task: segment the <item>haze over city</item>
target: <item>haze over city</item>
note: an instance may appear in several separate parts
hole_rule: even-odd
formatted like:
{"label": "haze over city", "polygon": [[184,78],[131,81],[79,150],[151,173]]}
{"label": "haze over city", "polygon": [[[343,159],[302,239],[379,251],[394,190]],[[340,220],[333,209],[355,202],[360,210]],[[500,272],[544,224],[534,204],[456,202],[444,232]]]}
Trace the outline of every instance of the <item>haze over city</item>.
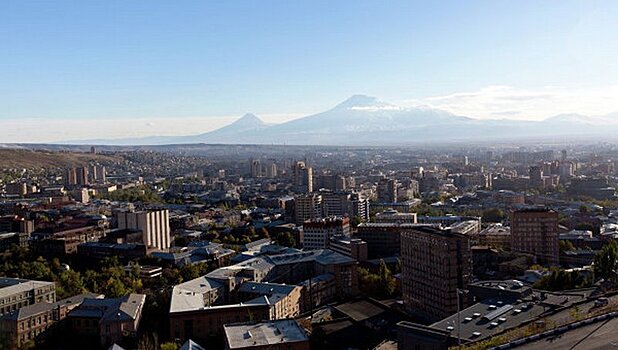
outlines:
{"label": "haze over city", "polygon": [[0,349],[83,350],[485,350],[608,349],[618,347],[618,1],[462,0],[455,1],[299,0],[105,1],[23,0],[0,4]]}

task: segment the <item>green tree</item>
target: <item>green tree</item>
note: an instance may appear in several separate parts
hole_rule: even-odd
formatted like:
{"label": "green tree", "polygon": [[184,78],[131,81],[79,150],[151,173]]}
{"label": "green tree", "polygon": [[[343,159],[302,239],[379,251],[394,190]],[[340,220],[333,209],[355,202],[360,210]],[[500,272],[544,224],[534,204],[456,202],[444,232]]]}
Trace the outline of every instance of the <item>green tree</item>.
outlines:
{"label": "green tree", "polygon": [[614,280],[616,275],[614,271],[618,260],[618,244],[616,241],[612,240],[602,248],[600,252],[595,256],[594,261],[594,271],[596,276],[599,277]]}
{"label": "green tree", "polygon": [[68,271],[63,271],[59,276],[57,288],[58,299],[63,299],[72,296],[80,294],[85,292],[85,288],[84,283],[81,277],[79,272],[70,270]]}
{"label": "green tree", "polygon": [[105,286],[103,290],[106,297],[110,298],[114,298],[124,296],[130,293],[130,292],[126,287],[122,281],[118,278],[110,277],[106,282]]}
{"label": "green tree", "polygon": [[483,211],[482,216],[482,221],[485,222],[501,222],[505,217],[505,215],[503,211],[497,208],[493,208]]}
{"label": "green tree", "polygon": [[278,245],[284,246],[287,247],[295,247],[297,242],[296,241],[292,233],[288,232],[283,232],[278,235],[276,239]]}
{"label": "green tree", "polygon": [[380,292],[381,296],[386,297],[391,296],[395,289],[395,280],[392,276],[391,272],[386,265],[384,261],[381,258],[379,268],[379,274]]}

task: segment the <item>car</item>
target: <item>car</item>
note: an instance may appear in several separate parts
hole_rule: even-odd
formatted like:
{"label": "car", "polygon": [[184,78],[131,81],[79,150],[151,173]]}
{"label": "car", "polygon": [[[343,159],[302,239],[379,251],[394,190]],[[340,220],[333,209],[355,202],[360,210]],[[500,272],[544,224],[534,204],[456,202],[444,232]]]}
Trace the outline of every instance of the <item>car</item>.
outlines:
{"label": "car", "polygon": [[477,332],[473,332],[472,335],[474,337],[479,337],[481,334],[481,332],[475,331]]}
{"label": "car", "polygon": [[608,305],[609,301],[606,297],[602,297],[595,300],[594,305],[596,307],[598,307]]}

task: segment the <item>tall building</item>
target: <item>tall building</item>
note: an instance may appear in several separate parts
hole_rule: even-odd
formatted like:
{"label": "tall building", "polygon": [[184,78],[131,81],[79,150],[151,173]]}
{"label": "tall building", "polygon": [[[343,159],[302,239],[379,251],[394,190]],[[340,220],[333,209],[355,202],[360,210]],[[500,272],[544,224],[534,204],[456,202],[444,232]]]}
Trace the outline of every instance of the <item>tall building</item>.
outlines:
{"label": "tall building", "polygon": [[303,223],[303,249],[307,250],[320,249],[325,249],[329,247],[330,239],[335,236],[350,236],[350,222],[348,217],[328,217],[322,219],[308,220]]}
{"label": "tall building", "polygon": [[323,200],[322,195],[318,194],[308,194],[304,195],[294,197],[295,218],[295,222],[298,226],[302,224],[307,220],[317,219],[322,217],[323,205]]}
{"label": "tall building", "polygon": [[543,185],[543,171],[541,167],[539,166],[531,166],[529,169],[529,173],[530,181],[531,185],[537,187],[542,187]]}
{"label": "tall building", "polygon": [[519,210],[513,212],[511,222],[511,232],[512,242],[511,246],[513,251],[532,254],[537,257],[537,262],[556,266],[559,262],[559,252],[558,213],[553,210],[546,208],[528,208]]}
{"label": "tall building", "polygon": [[458,311],[457,299],[458,289],[465,289],[471,280],[472,272],[471,254],[469,237],[463,234],[454,233],[447,229],[442,229],[434,227],[416,227],[402,232],[401,237],[402,285],[402,291],[404,303],[407,309],[420,317],[433,322],[444,318]]}
{"label": "tall building", "polygon": [[262,168],[261,163],[259,159],[252,159],[251,162],[251,177],[255,178],[262,177]]}
{"label": "tall building", "polygon": [[150,248],[155,248],[163,250],[169,249],[171,245],[171,239],[169,221],[169,211],[166,209],[162,210],[152,210],[132,212],[133,211],[122,211],[117,213],[118,229],[129,229],[142,231],[142,238],[145,245]]}
{"label": "tall building", "polygon": [[265,176],[269,178],[273,178],[277,177],[278,173],[278,170],[277,165],[275,160],[271,159],[266,163],[265,170]]}
{"label": "tall building", "polygon": [[85,185],[89,184],[88,177],[89,172],[87,167],[81,167],[77,168],[66,169],[65,176],[64,180],[66,185]]}
{"label": "tall building", "polygon": [[305,162],[299,161],[294,164],[293,173],[293,179],[295,191],[301,193],[309,193],[313,192],[313,172],[311,167],[306,166]]}
{"label": "tall building", "polygon": [[92,182],[99,183],[105,183],[106,181],[106,170],[105,166],[101,166],[95,165],[90,167],[90,178]]}
{"label": "tall building", "polygon": [[377,191],[377,201],[380,203],[397,203],[397,184],[396,180],[384,178],[378,182]]}

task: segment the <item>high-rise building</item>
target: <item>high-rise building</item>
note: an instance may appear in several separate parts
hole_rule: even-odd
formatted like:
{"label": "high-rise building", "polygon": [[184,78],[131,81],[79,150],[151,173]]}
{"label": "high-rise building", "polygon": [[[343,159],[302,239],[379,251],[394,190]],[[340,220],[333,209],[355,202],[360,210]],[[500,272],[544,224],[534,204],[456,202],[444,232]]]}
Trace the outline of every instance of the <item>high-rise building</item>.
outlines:
{"label": "high-rise building", "polygon": [[378,181],[377,192],[377,201],[380,203],[397,203],[397,184],[396,180],[392,179],[385,178]]}
{"label": "high-rise building", "polygon": [[539,166],[531,166],[529,169],[529,173],[530,181],[531,185],[537,187],[542,187],[543,185],[543,171],[541,167]]}
{"label": "high-rise building", "polygon": [[301,193],[309,193],[313,192],[313,175],[312,168],[307,166],[304,161],[299,161],[294,164],[293,173],[293,179],[295,191]]}
{"label": "high-rise building", "polygon": [[106,181],[106,170],[105,166],[101,166],[95,165],[90,167],[90,178],[92,182],[99,183],[105,183]]}
{"label": "high-rise building", "polygon": [[543,264],[556,265],[559,263],[559,238],[558,225],[559,217],[556,211],[546,208],[529,208],[514,211],[512,215],[511,224],[512,250],[516,252],[528,253],[536,256],[538,262]]}
{"label": "high-rise building", "polygon": [[255,178],[262,177],[262,168],[261,163],[259,159],[252,159],[251,162],[251,177]]}
{"label": "high-rise building", "polygon": [[458,289],[465,289],[471,280],[472,272],[471,254],[469,237],[463,234],[451,232],[450,230],[433,227],[417,227],[401,232],[402,293],[405,306],[411,312],[431,322],[442,319],[458,311],[457,297]]}
{"label": "high-rise building", "polygon": [[278,173],[278,170],[277,165],[275,160],[271,159],[266,163],[265,169],[265,173],[266,177],[270,178],[274,178],[277,177]]}
{"label": "high-rise building", "polygon": [[81,167],[77,168],[66,169],[65,176],[64,180],[66,185],[82,185],[80,186],[88,185],[89,181],[88,180],[88,176],[89,172],[87,167]]}
{"label": "high-rise building", "polygon": [[322,195],[318,194],[307,194],[294,197],[294,208],[295,223],[298,225],[304,224],[303,223],[308,220],[317,219],[322,217],[323,207],[323,202]]}
{"label": "high-rise building", "polygon": [[143,242],[146,247],[164,250],[168,249],[171,245],[171,239],[169,221],[169,211],[166,209],[163,210],[131,211],[122,211],[117,213],[118,229],[126,229],[141,230]]}
{"label": "high-rise building", "polygon": [[350,237],[350,222],[348,217],[327,217],[327,218],[317,219],[305,221],[303,224],[303,249],[307,250],[318,249],[325,249],[329,247],[330,239],[335,236],[343,236]]}

